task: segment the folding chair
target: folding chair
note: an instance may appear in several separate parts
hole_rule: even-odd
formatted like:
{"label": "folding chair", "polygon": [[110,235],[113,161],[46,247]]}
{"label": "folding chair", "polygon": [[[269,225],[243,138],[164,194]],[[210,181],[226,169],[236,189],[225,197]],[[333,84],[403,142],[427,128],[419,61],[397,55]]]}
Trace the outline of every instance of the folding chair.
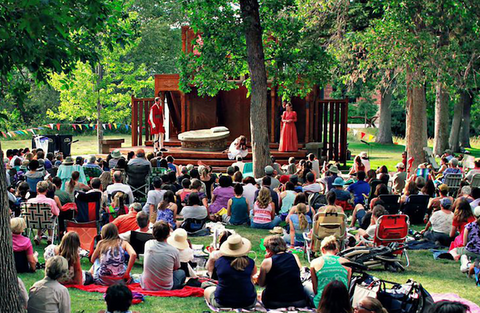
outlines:
{"label": "folding chair", "polygon": [[370,191],[368,199],[368,203],[367,204],[371,203],[370,202],[375,196],[376,187],[380,184],[382,184],[382,181],[378,179],[374,179],[369,183],[370,185]]}
{"label": "folding chair", "polygon": [[201,219],[196,219],[188,218],[190,219],[185,219],[182,223],[180,227],[181,228],[185,229],[188,235],[191,236],[205,236],[210,234],[210,230],[206,228],[206,225],[207,219],[199,220]]}
{"label": "folding chair", "polygon": [[336,200],[335,203],[335,205],[342,207],[342,208],[345,212],[348,211],[353,211],[354,208],[353,208],[352,204],[345,200]]}
{"label": "folding chair", "polygon": [[136,201],[141,202],[145,202],[147,198],[147,194],[150,188],[149,177],[151,170],[150,165],[129,165],[126,170],[127,178],[127,183],[132,189],[133,194]]}
{"label": "folding chair", "polygon": [[311,208],[312,207],[317,213],[319,208],[327,205],[327,202],[326,197],[324,194],[317,192],[315,193],[313,193],[308,196],[308,204]]}
{"label": "folding chair", "polygon": [[398,212],[400,208],[400,202],[399,204],[400,195],[380,195],[379,197],[384,203],[384,207],[389,213],[390,214],[398,214]]}
{"label": "folding chair", "polygon": [[77,208],[77,213],[75,217],[75,221],[80,223],[94,221],[99,221],[100,217],[100,212],[99,214],[101,204],[102,194],[99,192],[89,192],[77,191],[75,194],[75,201]]}
{"label": "folding chair", "polygon": [[135,251],[139,257],[139,259],[144,256],[146,242],[150,240],[155,239],[153,235],[154,234],[135,231],[131,231],[130,240],[130,244]]}
{"label": "folding chair", "polygon": [[429,164],[432,165],[433,168],[436,172],[439,168],[439,167],[438,163],[437,163],[435,158],[433,152],[430,147],[424,147],[423,150],[425,154],[426,159]]}
{"label": "folding chair", "polygon": [[411,224],[423,224],[429,201],[430,197],[427,195],[410,195],[407,203],[402,207],[402,213],[408,215],[410,220]]}
{"label": "folding chair", "polygon": [[30,237],[31,232],[33,229],[42,230],[46,229],[48,230],[52,230],[52,240],[54,241],[55,237],[55,233],[57,226],[58,217],[52,214],[51,207],[49,204],[43,203],[31,203],[25,202],[21,204],[22,211],[21,216],[25,219],[28,231],[28,236]]}
{"label": "folding chair", "polygon": [[396,214],[394,215],[384,215],[380,217],[377,221],[377,226],[374,239],[374,244],[377,246],[386,246],[392,243],[397,243],[395,251],[393,251],[393,254],[398,255],[404,255],[406,260],[406,266],[409,267],[409,260],[405,244],[408,233],[409,227],[409,217],[404,214]]}
{"label": "folding chair", "polygon": [[95,238],[99,233],[99,225],[98,221],[83,222],[71,221],[67,220],[65,223],[65,228],[67,232],[74,231],[79,235],[80,241],[80,247],[84,250],[89,251],[89,254],[94,251],[90,251],[92,243]]}
{"label": "folding chair", "polygon": [[480,172],[479,174],[475,174],[472,179],[470,184],[471,188],[476,188],[474,187],[480,188]]}
{"label": "folding chair", "polygon": [[444,183],[445,184],[449,187],[449,195],[453,197],[455,197],[457,193],[460,188],[460,186],[462,179],[462,174],[460,173],[455,174],[451,173],[453,174],[448,174],[445,176]]}
{"label": "folding chair", "polygon": [[320,245],[322,240],[326,237],[332,235],[336,237],[340,242],[340,247],[342,248],[344,244],[346,237],[346,215],[342,213],[332,212],[331,213],[325,212],[320,212],[314,215],[313,223],[313,227],[312,234],[311,238],[308,238],[308,234],[304,233],[305,245],[305,254],[309,263],[311,260],[311,256],[316,253],[320,252]]}
{"label": "folding chair", "polygon": [[85,175],[88,181],[89,181],[93,178],[95,178],[100,177],[100,176],[103,172],[100,168],[96,167],[83,167]]}

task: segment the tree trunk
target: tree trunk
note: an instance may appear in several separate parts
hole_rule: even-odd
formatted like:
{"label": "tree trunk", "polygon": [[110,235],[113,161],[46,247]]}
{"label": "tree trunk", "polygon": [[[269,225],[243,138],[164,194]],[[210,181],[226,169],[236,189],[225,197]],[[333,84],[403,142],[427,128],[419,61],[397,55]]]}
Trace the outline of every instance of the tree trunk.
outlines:
{"label": "tree trunk", "polygon": [[240,9],[243,20],[247,49],[247,59],[251,81],[250,130],[251,128],[251,137],[253,161],[253,172],[255,177],[260,177],[264,175],[264,167],[269,164],[270,158],[267,122],[267,78],[264,55],[262,37],[262,29],[260,23],[258,0],[240,0]]}
{"label": "tree trunk", "polygon": [[467,91],[464,90],[460,92],[460,96],[458,101],[455,105],[450,134],[449,139],[449,145],[450,149],[454,152],[459,152],[459,141],[460,131],[462,119],[464,104],[468,101],[469,95]]}
{"label": "tree trunk", "polygon": [[392,97],[393,93],[392,86],[388,86],[387,88],[381,88],[381,101],[379,109],[379,126],[375,142],[385,144],[393,144],[391,124],[392,119],[391,106]]}
{"label": "tree trunk", "polygon": [[449,95],[446,89],[444,84],[438,79],[436,85],[435,113],[434,147],[432,152],[436,155],[442,155],[445,150],[448,146],[448,135],[449,113]]}
{"label": "tree trunk", "polygon": [[3,160],[3,152],[0,145],[0,158],[2,165],[0,171],[0,239],[0,306],[0,311],[2,312],[17,313],[24,312],[19,299],[19,289],[16,270],[13,256],[12,237],[10,226],[9,206],[8,202],[7,191],[5,167]]}
{"label": "tree trunk", "polygon": [[460,141],[460,145],[464,148],[469,148],[471,147],[470,142],[470,137],[471,111],[471,107],[473,103],[473,95],[470,90],[470,92],[468,92],[468,98],[467,98],[463,108],[463,119],[461,124]]}
{"label": "tree trunk", "polygon": [[96,122],[97,126],[97,134],[98,154],[102,153],[102,149],[103,147],[102,143],[103,137],[103,129],[102,125],[101,116],[102,106],[100,96],[100,84],[103,79],[103,67],[101,63],[99,63],[96,68],[97,80],[97,112],[97,118]]}
{"label": "tree trunk", "polygon": [[423,74],[420,70],[408,68],[406,77],[407,85],[406,121],[406,147],[408,158],[414,157],[413,168],[415,168],[426,160],[425,159],[423,148],[427,146],[427,137],[426,126],[427,122],[426,117],[426,104],[425,89],[423,83]]}

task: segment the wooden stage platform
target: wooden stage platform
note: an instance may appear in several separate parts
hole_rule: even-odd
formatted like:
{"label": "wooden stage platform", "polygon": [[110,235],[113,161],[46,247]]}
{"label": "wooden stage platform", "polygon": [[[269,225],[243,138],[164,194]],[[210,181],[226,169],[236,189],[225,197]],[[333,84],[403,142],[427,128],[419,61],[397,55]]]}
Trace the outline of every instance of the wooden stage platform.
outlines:
{"label": "wooden stage platform", "polygon": [[[175,163],[179,165],[184,165],[191,164],[198,165],[199,161],[214,168],[214,171],[226,171],[226,168],[236,161],[234,160],[229,160],[226,152],[211,152],[187,150],[181,148],[181,143],[177,140],[165,141],[165,147],[168,151],[164,152],[164,156],[172,155],[175,159]],[[306,158],[307,151],[303,149],[303,145],[299,144],[300,151],[294,152],[278,152],[278,144],[270,144],[270,152],[281,165],[287,164],[289,157],[295,157],[297,160]],[[153,152],[153,147],[148,145],[146,146],[124,147],[118,149],[125,155],[130,151],[134,151],[141,147],[147,152],[145,153]],[[249,146],[249,152],[247,156],[244,160],[244,162],[252,162],[252,156],[251,149]]]}

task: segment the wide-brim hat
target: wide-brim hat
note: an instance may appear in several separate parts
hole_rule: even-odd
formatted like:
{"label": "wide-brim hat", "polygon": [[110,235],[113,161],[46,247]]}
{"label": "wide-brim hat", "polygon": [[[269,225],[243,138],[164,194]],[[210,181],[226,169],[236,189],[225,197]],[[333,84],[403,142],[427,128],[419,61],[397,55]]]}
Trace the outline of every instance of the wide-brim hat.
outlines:
{"label": "wide-brim hat", "polygon": [[368,156],[367,152],[364,151],[362,152],[358,155],[362,158],[367,158]]}
{"label": "wide-brim hat", "polygon": [[122,155],[119,149],[114,149],[116,150],[113,150],[111,154],[112,158],[117,159],[121,157],[122,157]]}
{"label": "wide-brim hat", "polygon": [[479,218],[480,216],[480,206],[477,206],[474,210],[473,214],[474,214],[475,217]]}
{"label": "wide-brim hat", "polygon": [[334,165],[333,165],[327,170],[331,173],[339,173],[338,167]]}
{"label": "wide-brim hat", "polygon": [[405,167],[404,163],[403,162],[399,162],[398,164],[397,162],[396,168],[400,168],[404,169]]}
{"label": "wide-brim hat", "polygon": [[63,162],[64,165],[73,165],[74,163],[74,161],[72,157],[70,156],[68,156],[68,158],[67,156]]}
{"label": "wide-brim hat", "polygon": [[188,235],[186,231],[181,228],[179,228],[172,232],[172,234],[167,238],[167,243],[176,248],[181,250],[185,249],[189,247],[189,244],[187,240]]}
{"label": "wide-brim hat", "polygon": [[275,226],[272,230],[269,231],[270,233],[275,234],[283,235],[283,228],[279,226]]}
{"label": "wide-brim hat", "polygon": [[344,178],[338,177],[337,177],[332,184],[332,186],[344,186],[345,182],[343,179]]}
{"label": "wide-brim hat", "polygon": [[251,247],[251,243],[248,239],[244,238],[237,234],[229,236],[227,240],[222,244],[219,251],[223,256],[238,257],[247,255],[250,251]]}

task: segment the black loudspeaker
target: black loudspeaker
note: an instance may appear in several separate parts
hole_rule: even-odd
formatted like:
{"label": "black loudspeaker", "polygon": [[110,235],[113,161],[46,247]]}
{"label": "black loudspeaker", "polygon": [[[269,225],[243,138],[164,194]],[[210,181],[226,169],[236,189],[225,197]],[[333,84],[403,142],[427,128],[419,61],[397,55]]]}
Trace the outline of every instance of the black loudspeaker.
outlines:
{"label": "black loudspeaker", "polygon": [[57,140],[57,149],[61,152],[62,152],[64,156],[69,156],[71,155],[71,151],[72,135],[57,135],[56,142]]}
{"label": "black loudspeaker", "polygon": [[[46,137],[49,139],[48,147],[48,151],[45,151],[45,153],[51,152],[53,153],[58,150],[57,141],[57,135],[41,135],[39,136]],[[35,140],[36,139],[32,138],[32,147],[33,149],[37,148],[36,145]]]}

